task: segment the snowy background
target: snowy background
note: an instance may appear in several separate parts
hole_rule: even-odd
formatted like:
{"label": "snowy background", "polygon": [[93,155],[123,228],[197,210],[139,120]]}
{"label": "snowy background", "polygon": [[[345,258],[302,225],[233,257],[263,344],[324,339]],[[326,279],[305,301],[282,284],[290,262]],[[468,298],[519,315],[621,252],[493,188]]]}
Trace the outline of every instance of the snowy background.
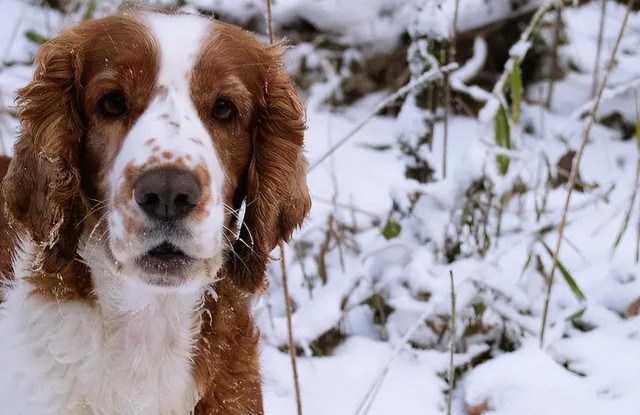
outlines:
{"label": "snowy background", "polygon": [[[640,12],[632,10],[617,46],[628,6],[620,1],[466,0],[273,0],[273,25],[276,39],[289,38],[287,66],[308,106],[306,150],[311,166],[308,178],[314,206],[306,224],[285,251],[303,412],[307,415],[412,415],[422,414],[495,415],[640,415],[640,211],[637,193],[640,168],[639,94],[640,76]],[[49,0],[0,0],[0,134],[3,152],[10,152],[18,128],[12,107],[16,88],[26,84],[32,73],[31,60],[40,43],[81,20],[111,13],[123,5],[114,1]],[[294,415],[296,410],[280,261],[271,266],[269,292],[255,305],[255,316],[262,332],[262,362],[266,411],[270,415]],[[265,41],[266,0],[163,0],[152,4],[210,14],[253,30]],[[585,137],[586,143],[571,197],[557,263],[553,261],[568,192],[568,173]],[[384,99],[431,70],[432,82],[413,84],[389,101]],[[592,110],[606,73],[609,79],[593,119]],[[443,75],[438,68],[454,61],[459,67]],[[544,337],[540,331],[546,314]]]}

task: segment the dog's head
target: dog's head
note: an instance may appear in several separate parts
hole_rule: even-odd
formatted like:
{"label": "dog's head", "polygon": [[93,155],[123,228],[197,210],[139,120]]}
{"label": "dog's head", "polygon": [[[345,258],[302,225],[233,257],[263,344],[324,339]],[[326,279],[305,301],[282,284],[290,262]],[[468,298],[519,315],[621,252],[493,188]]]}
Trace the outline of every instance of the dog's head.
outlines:
{"label": "dog's head", "polygon": [[306,163],[303,153],[304,109],[282,67],[280,47],[260,45],[250,34],[234,26],[196,16],[141,13],[88,21],[46,43],[37,56],[34,80],[19,92],[17,103],[23,129],[3,188],[8,216],[40,246],[39,267],[54,274],[75,258],[80,240],[105,250],[122,271],[123,278],[132,277],[157,286],[180,286],[194,279],[210,281],[222,267],[239,287],[252,292],[261,285],[269,252],[302,222],[311,205],[305,181]]}

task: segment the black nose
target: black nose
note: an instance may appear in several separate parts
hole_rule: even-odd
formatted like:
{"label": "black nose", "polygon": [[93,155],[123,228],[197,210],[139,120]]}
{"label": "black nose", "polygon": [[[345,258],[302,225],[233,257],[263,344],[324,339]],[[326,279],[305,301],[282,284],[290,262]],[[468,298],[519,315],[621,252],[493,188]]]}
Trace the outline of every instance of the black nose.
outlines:
{"label": "black nose", "polygon": [[151,218],[163,221],[174,221],[184,218],[198,203],[201,196],[201,189],[195,177],[187,170],[159,168],[146,171],[139,176],[134,185],[134,197],[136,202],[145,213]]}

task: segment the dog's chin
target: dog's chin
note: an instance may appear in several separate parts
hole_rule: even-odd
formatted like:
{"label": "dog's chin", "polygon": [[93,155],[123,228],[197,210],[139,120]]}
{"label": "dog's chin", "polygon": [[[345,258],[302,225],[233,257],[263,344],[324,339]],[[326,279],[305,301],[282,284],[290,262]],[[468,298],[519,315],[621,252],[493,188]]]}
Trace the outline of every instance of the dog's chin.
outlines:
{"label": "dog's chin", "polygon": [[[160,288],[180,288],[192,282],[198,278],[186,267],[181,270],[174,273],[160,273],[149,270],[146,266],[137,265],[141,268],[139,275],[141,281],[147,285]],[[196,268],[193,265],[192,268]]]}

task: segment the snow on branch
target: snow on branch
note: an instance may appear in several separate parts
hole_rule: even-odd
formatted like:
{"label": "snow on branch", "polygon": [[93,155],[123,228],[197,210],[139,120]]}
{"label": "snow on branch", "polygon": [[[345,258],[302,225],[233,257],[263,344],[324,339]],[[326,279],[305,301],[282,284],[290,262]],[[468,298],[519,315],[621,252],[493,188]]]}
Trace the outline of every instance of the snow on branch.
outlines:
{"label": "snow on branch", "polygon": [[521,35],[519,40],[511,47],[509,60],[505,63],[503,72],[492,90],[493,98],[489,100],[481,110],[479,116],[479,120],[486,123],[492,122],[499,106],[501,102],[506,102],[503,93],[506,84],[509,79],[516,60],[522,62],[531,47],[530,39],[544,16],[548,12],[553,8],[554,0],[547,0],[538,9]]}
{"label": "snow on branch", "polygon": [[450,73],[458,68],[458,64],[454,63],[450,64],[430,70],[402,87],[379,103],[347,134],[334,145],[324,154],[310,165],[308,171],[311,171],[324,161],[337,150],[341,147],[350,139],[380,111],[392,102],[422,85],[442,78],[445,73]]}

